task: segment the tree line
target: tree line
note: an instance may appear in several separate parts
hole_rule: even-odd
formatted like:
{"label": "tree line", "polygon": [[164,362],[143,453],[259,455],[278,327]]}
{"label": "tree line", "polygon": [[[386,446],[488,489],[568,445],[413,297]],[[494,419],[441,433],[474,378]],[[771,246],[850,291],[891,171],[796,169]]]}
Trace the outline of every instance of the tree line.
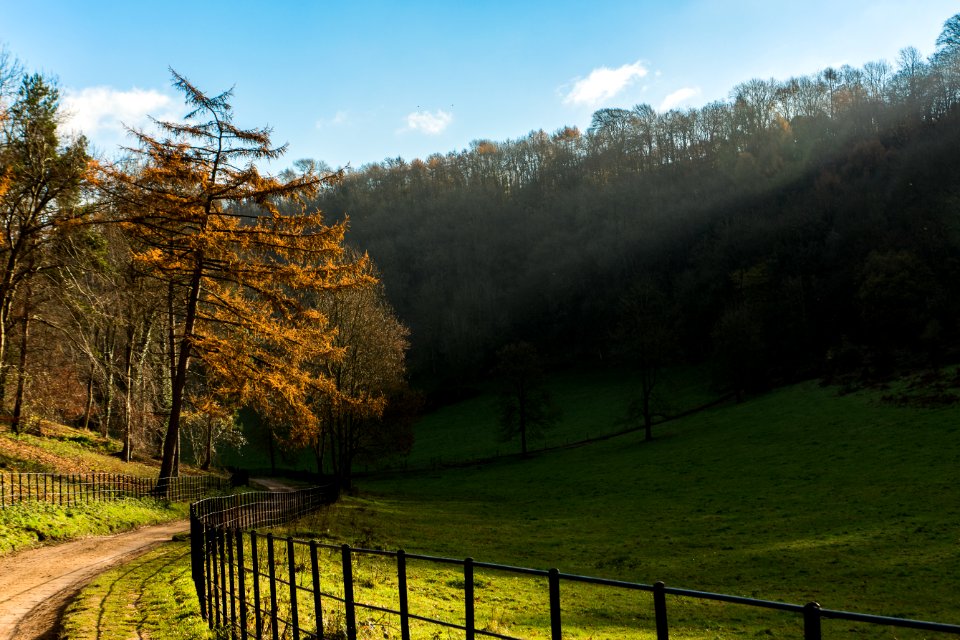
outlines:
{"label": "tree line", "polygon": [[273,146],[267,129],[244,129],[234,124],[230,91],[210,96],[172,70],[173,83],[190,110],[180,122],[156,122],[156,132],[130,131],[134,143],[117,163],[90,157],[84,138],[62,139],[58,132],[60,97],[57,85],[41,75],[24,73],[16,60],[5,50],[0,61],[0,410],[16,433],[36,428],[42,418],[99,429],[103,435],[121,435],[126,462],[136,453],[160,458],[160,485],[180,472],[181,442],[188,442],[195,463],[207,469],[217,443],[242,438],[235,416],[240,408],[251,408],[269,425],[273,438],[288,447],[309,446],[327,452],[339,479],[349,483],[351,461],[388,417],[389,398],[403,395],[407,332],[387,302],[371,258],[344,245],[345,223],[329,223],[307,200],[340,177],[304,164],[277,177],[261,173],[256,162],[278,158],[286,149]]}
{"label": "tree line", "polygon": [[461,382],[492,371],[498,350],[511,343],[533,341],[553,366],[601,365],[621,357],[645,369],[655,363],[711,362],[727,390],[739,393],[808,376],[881,375],[903,364],[923,366],[956,357],[959,331],[957,195],[960,182],[960,14],[945,22],[935,53],[926,60],[914,47],[902,49],[896,61],[825,69],[803,77],[746,81],[731,89],[729,100],[659,113],[649,106],[599,109],[586,132],[569,126],[550,134],[540,130],[511,141],[477,140],[464,150],[407,161],[397,158],[348,171],[341,182],[321,191],[315,201],[335,219],[350,215],[349,240],[367,249],[382,269],[388,297],[412,332],[411,367],[420,380]]}

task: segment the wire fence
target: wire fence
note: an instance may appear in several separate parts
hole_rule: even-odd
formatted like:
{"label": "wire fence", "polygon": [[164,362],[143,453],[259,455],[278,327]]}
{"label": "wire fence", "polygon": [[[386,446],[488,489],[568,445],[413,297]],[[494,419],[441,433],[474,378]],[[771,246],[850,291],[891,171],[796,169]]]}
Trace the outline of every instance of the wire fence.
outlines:
{"label": "wire fence", "polygon": [[230,484],[228,479],[215,476],[183,476],[162,479],[98,472],[67,474],[0,472],[0,509],[28,502],[44,502],[66,506],[87,502],[99,502],[127,498],[161,497],[174,502],[196,501],[211,493],[229,488]]}
{"label": "wire fence", "polygon": [[[673,614],[684,614],[690,603],[719,603],[773,611],[794,617],[797,634],[807,640],[822,640],[826,621],[843,621],[843,626],[829,626],[830,632],[849,631],[849,622],[870,625],[886,637],[903,637],[898,630],[913,629],[928,638],[931,633],[960,635],[960,626],[828,609],[813,602],[801,605],[651,584],[634,583],[544,570],[393,551],[359,548],[261,533],[250,529],[305,515],[337,497],[330,488],[312,488],[295,498],[290,494],[243,494],[250,497],[232,504],[221,498],[205,500],[206,506],[191,509],[193,574],[203,615],[212,629],[221,629],[233,639],[305,640],[375,638],[436,638],[445,637],[518,639],[510,624],[499,624],[503,603],[524,591],[531,602],[543,604],[538,611],[524,610],[526,634],[560,640],[564,635],[564,619],[580,624],[586,609],[612,616],[605,608],[619,608],[633,627],[623,632],[598,632],[590,637],[619,637],[646,632],[660,640],[669,639],[668,595]],[[647,593],[646,600],[630,594]],[[851,631],[863,635],[863,627]]]}

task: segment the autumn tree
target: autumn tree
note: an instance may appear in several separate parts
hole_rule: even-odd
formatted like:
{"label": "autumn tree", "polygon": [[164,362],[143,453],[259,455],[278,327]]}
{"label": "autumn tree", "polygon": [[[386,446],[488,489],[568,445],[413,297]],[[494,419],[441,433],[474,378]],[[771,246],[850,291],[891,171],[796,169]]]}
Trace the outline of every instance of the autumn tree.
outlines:
{"label": "autumn tree", "polygon": [[308,209],[302,201],[335,176],[321,176],[308,172],[285,180],[260,173],[255,163],[279,158],[286,147],[272,147],[269,129],[242,129],[233,124],[231,90],[211,97],[172,70],[173,83],[192,109],[181,122],[157,122],[158,136],[137,130],[132,163],[103,167],[98,181],[121,214],[117,220],[138,240],[133,258],[141,270],[167,286],[171,381],[169,418],[164,440],[159,478],[177,475],[181,416],[185,408],[190,360],[195,357],[203,361],[208,391],[225,406],[250,406],[273,421],[283,421],[306,433],[319,427],[308,400],[319,392],[338,399],[336,384],[316,368],[316,363],[341,357],[343,349],[332,343],[335,335],[322,313],[304,304],[304,292],[343,290],[372,280],[362,272],[364,258],[352,262],[340,260],[345,224],[326,225],[319,210]]}
{"label": "autumn tree", "polygon": [[[343,357],[323,363],[321,374],[335,384],[338,394],[320,393],[313,399],[321,427],[311,439],[320,472],[324,458],[331,459],[334,474],[343,487],[350,487],[353,463],[358,456],[368,452],[374,443],[381,442],[390,425],[384,422],[384,412],[391,400],[403,397],[406,370],[405,357],[408,346],[408,330],[396,316],[380,284],[372,284],[323,293],[313,303],[336,331],[333,344],[342,351]],[[369,262],[364,272],[371,281],[379,278]],[[348,254],[347,262],[357,260],[361,256]]]}
{"label": "autumn tree", "polygon": [[500,379],[499,421],[501,438],[506,442],[520,436],[521,454],[525,456],[528,452],[528,438],[540,435],[559,420],[560,414],[544,384],[544,375],[541,362],[535,347],[528,342],[516,342],[501,348],[497,353],[497,363],[494,373]]}

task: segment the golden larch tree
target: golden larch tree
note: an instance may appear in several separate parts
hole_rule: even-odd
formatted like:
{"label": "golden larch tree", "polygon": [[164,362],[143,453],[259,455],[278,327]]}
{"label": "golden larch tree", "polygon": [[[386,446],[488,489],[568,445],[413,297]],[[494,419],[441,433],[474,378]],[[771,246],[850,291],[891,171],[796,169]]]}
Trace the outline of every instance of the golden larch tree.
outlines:
{"label": "golden larch tree", "polygon": [[228,405],[253,407],[270,420],[309,430],[317,427],[308,399],[320,393],[333,398],[340,396],[333,381],[321,374],[317,362],[339,358],[343,350],[332,342],[335,332],[320,311],[304,303],[306,293],[342,289],[369,283],[362,256],[354,261],[341,260],[345,224],[325,225],[320,211],[308,209],[304,201],[337,176],[307,173],[281,179],[260,173],[255,163],[280,157],[286,147],[271,147],[270,129],[241,129],[233,124],[230,102],[232,90],[210,97],[172,69],[173,83],[192,108],[182,122],[156,122],[160,135],[133,131],[138,143],[127,163],[103,167],[98,182],[113,201],[120,222],[136,239],[133,260],[144,272],[164,282],[168,288],[170,360],[170,412],[163,448],[160,476],[162,491],[167,477],[178,475],[178,443],[191,357],[202,361],[206,390]]}

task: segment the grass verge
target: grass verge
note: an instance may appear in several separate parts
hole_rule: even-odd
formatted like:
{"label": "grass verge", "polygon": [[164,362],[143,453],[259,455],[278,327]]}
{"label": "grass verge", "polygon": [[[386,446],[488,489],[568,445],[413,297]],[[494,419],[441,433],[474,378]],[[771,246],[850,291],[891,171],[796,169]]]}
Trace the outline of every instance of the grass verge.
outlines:
{"label": "grass verge", "polygon": [[167,544],[123,566],[104,573],[87,586],[69,607],[63,621],[62,640],[99,640],[103,638],[149,638],[153,640],[206,640],[214,637],[200,616],[199,606],[190,573],[190,553],[189,542],[176,542]]}
{"label": "grass verge", "polygon": [[125,499],[105,502],[92,502],[69,506],[63,506],[40,502],[29,502],[0,509],[0,555],[39,545],[95,535],[106,535],[141,526],[160,523],[188,517],[188,505],[154,500]]}

